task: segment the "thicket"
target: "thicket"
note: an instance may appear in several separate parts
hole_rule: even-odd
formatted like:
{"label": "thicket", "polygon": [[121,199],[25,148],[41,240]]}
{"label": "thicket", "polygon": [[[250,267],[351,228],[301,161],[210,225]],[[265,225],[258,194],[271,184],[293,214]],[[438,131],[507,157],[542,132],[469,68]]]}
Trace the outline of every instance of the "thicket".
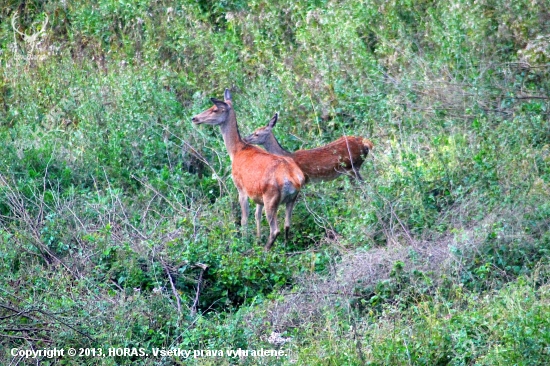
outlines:
{"label": "thicket", "polygon": [[[293,354],[283,359],[195,359],[196,364],[327,364],[524,365],[544,364],[550,356],[549,261],[550,242],[550,5],[547,1],[507,0],[452,1],[358,0],[239,1],[117,0],[36,1],[6,0],[0,6],[0,342],[2,348],[152,347],[194,349],[285,348]],[[230,178],[230,161],[217,128],[192,126],[190,117],[210,106],[209,97],[221,98],[226,87],[231,89],[242,135],[266,124],[276,110],[280,118],[274,133],[286,149],[313,148],[347,134],[369,137],[376,146],[361,169],[366,181],[356,186],[345,179],[305,187],[293,214],[292,237],[286,244],[281,237],[267,254],[251,235],[241,235],[236,191]],[[45,364],[171,364],[182,359],[122,358],[40,360]],[[27,363],[6,353],[1,356],[5,364]]]}

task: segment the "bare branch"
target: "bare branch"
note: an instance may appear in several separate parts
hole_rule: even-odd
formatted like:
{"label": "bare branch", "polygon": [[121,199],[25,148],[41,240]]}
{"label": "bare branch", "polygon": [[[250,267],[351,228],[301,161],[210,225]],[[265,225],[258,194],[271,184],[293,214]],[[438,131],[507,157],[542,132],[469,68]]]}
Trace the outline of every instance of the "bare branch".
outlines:
{"label": "bare branch", "polygon": [[196,315],[198,303],[199,301],[200,291],[203,280],[203,275],[208,268],[208,266],[204,264],[200,263],[197,263],[196,266],[200,268],[201,268],[201,272],[200,272],[198,281],[195,299],[193,305],[191,309],[191,317],[193,317]]}
{"label": "bare branch", "polygon": [[161,262],[168,276],[171,286],[174,296],[176,299],[178,314],[182,315],[181,314],[181,304],[179,294],[178,294],[174,283],[172,277],[168,268],[164,262]]}

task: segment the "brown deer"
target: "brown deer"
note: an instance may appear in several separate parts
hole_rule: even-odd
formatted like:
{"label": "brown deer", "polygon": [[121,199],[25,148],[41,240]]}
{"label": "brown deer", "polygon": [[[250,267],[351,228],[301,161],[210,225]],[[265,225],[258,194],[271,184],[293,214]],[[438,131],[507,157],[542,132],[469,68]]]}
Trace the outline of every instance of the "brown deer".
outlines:
{"label": "brown deer", "polygon": [[249,208],[248,197],[256,203],[256,217],[257,234],[260,238],[260,225],[262,212],[264,205],[267,220],[270,226],[270,234],[265,249],[269,250],[279,233],[277,222],[277,209],[282,202],[286,205],[285,226],[285,239],[288,239],[292,211],[298,194],[305,182],[305,176],[295,162],[289,158],[273,155],[255,146],[245,143],[239,134],[235,112],[233,108],[230,92],[226,88],[223,101],[211,98],[214,105],[191,119],[196,124],[220,125],[222,136],[232,162],[232,177],[238,191],[241,208],[241,225],[244,230],[248,222]]}
{"label": "brown deer", "polygon": [[308,150],[299,150],[292,153],[282,148],[274,135],[272,130],[278,119],[277,112],[270,121],[267,126],[256,129],[252,134],[244,138],[245,143],[263,145],[268,152],[273,154],[292,158],[298,165],[306,177],[306,182],[315,181],[327,181],[332,180],[343,174],[362,180],[359,170],[368,152],[373,149],[373,144],[369,139],[352,136],[344,136],[326,145],[316,148]]}

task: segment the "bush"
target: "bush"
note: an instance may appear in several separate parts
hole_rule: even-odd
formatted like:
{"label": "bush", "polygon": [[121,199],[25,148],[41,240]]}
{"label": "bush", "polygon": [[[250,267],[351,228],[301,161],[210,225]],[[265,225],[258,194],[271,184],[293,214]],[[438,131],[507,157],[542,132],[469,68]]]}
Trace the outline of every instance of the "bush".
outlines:
{"label": "bush", "polygon": [[[386,364],[542,363],[549,341],[544,337],[547,272],[549,199],[550,155],[547,9],[539,2],[501,0],[469,2],[458,0],[443,4],[427,1],[237,1],[121,1],[27,2],[11,0],[0,10],[0,253],[0,296],[3,347],[68,347],[270,347],[269,331],[296,336],[284,347],[294,350],[299,363]],[[290,150],[316,148],[345,134],[369,137],[376,145],[361,169],[366,183],[354,184],[345,179],[305,187],[295,208],[290,241],[278,240],[270,253],[262,252],[251,227],[242,231],[228,156],[218,130],[193,126],[189,118],[210,105],[209,97],[219,97],[226,86],[232,90],[241,134],[254,130],[278,110],[281,118],[276,134],[283,146]],[[301,302],[292,307],[300,329],[263,321],[271,306],[288,306],[281,294]],[[337,289],[336,278],[350,292],[334,301],[308,295],[309,285],[326,282]],[[145,359],[109,358],[110,364],[149,363]],[[369,263],[359,262],[368,257],[378,267],[365,279]],[[355,271],[344,267],[350,257]]]}

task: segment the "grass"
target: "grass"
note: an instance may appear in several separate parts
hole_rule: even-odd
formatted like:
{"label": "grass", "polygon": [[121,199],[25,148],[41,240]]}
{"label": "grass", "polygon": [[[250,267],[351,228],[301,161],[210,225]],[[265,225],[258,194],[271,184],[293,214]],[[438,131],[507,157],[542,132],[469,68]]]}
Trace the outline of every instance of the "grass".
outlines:
{"label": "grass", "polygon": [[[283,358],[196,358],[194,364],[437,364],[466,365],[544,364],[548,351],[548,279],[550,163],[548,11],[543,3],[520,1],[453,1],[445,4],[428,1],[281,1],[102,1],[45,2],[10,0],[0,7],[0,205],[0,344],[6,349],[102,347],[209,349],[286,349],[292,354]],[[295,208],[290,242],[277,241],[272,251],[264,254],[253,236],[240,235],[238,206],[228,157],[218,130],[193,127],[190,117],[210,106],[209,97],[220,97],[227,86],[232,90],[241,133],[246,135],[279,111],[277,138],[287,149],[314,148],[346,134],[369,137],[376,145],[360,172],[367,182],[356,186],[345,179],[305,187]],[[164,364],[189,360],[116,356],[103,359],[41,359],[42,364]],[[5,364],[29,362],[1,353]]]}

